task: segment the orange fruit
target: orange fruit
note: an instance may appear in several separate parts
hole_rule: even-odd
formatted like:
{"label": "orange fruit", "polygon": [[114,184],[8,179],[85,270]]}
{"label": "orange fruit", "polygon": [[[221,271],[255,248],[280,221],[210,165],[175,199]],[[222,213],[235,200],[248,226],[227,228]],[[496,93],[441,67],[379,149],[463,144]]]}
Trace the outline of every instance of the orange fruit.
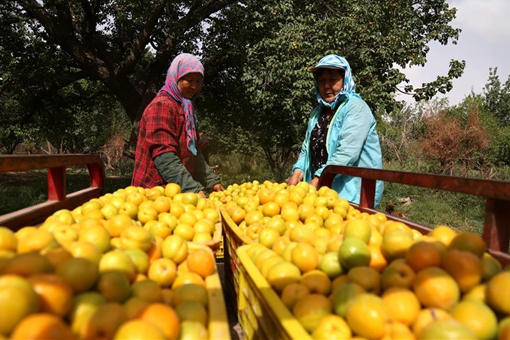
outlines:
{"label": "orange fruit", "polygon": [[36,274],[32,275],[27,278],[39,298],[40,304],[40,312],[47,313],[51,313],[61,317],[65,317],[72,307],[72,302],[74,294],[73,288],[69,282],[59,275],[51,273],[47,273],[43,274]]}
{"label": "orange fruit", "polygon": [[271,217],[279,214],[281,209],[277,202],[270,201],[265,203],[262,206],[262,212],[264,216],[268,216]]}
{"label": "orange fruit", "polygon": [[480,283],[482,279],[482,260],[478,256],[471,252],[453,248],[447,251],[443,257],[442,263],[441,267],[453,277],[459,286],[462,293],[466,292],[470,290]]}
{"label": "orange fruit", "polygon": [[486,250],[486,246],[484,241],[480,235],[470,232],[460,232],[454,237],[448,247],[448,249],[456,249],[469,251],[481,258]]}
{"label": "orange fruit", "polygon": [[65,323],[63,319],[53,314],[47,313],[36,313],[28,316],[19,322],[12,332],[10,339],[15,340],[40,339],[74,339],[74,337],[69,326]]}
{"label": "orange fruit", "polygon": [[204,280],[208,276],[213,274],[216,268],[215,265],[215,259],[212,253],[208,250],[199,248],[200,249],[193,250],[189,253],[186,261],[189,271],[199,274]]}
{"label": "orange fruit", "polygon": [[296,225],[294,228],[290,229],[289,236],[290,241],[295,242],[311,242],[313,238],[314,232],[312,229],[305,225]]}
{"label": "orange fruit", "polygon": [[383,300],[377,295],[366,293],[362,293],[357,295],[356,295],[348,305],[345,318],[354,334],[369,339],[381,339],[385,333],[385,326],[388,320],[387,314]]}
{"label": "orange fruit", "polygon": [[294,282],[285,286],[281,292],[280,297],[282,301],[289,310],[292,310],[296,302],[301,298],[306,295],[310,294],[310,290],[303,284],[298,282]]}
{"label": "orange fruit", "polygon": [[510,271],[504,271],[495,275],[487,282],[486,287],[486,301],[489,306],[495,310],[506,315],[510,315]]}
{"label": "orange fruit", "polygon": [[153,303],[146,308],[139,314],[138,319],[145,321],[157,327],[164,335],[168,339],[178,339],[180,326],[180,321],[178,316],[175,310],[171,307],[165,304],[161,303]]}
{"label": "orange fruit", "polygon": [[368,247],[370,252],[370,261],[368,266],[378,271],[378,272],[382,272],[386,267],[388,263],[386,259],[381,251],[379,246],[375,245],[370,245],[369,243]]}
{"label": "orange fruit", "polygon": [[385,291],[382,295],[383,302],[385,304],[389,319],[395,321],[405,324],[407,326],[411,326],[421,309],[421,305],[420,302],[416,296],[411,290],[397,287],[393,287]]}
{"label": "orange fruit", "polygon": [[441,254],[437,248],[431,242],[420,241],[413,244],[405,254],[405,260],[411,267],[415,272],[418,272],[424,268],[433,266],[437,267],[441,265]]}
{"label": "orange fruit", "polygon": [[297,266],[301,270],[302,274],[317,268],[319,264],[319,253],[315,247],[310,244],[306,242],[300,242],[291,250],[291,262]]}
{"label": "orange fruit", "polygon": [[412,284],[413,290],[424,307],[437,307],[447,310],[460,300],[460,290],[455,280],[444,270],[438,267],[427,267],[417,273]]}
{"label": "orange fruit", "polygon": [[482,302],[473,300],[464,300],[453,306],[450,312],[454,319],[458,320],[476,334],[477,339],[493,339],[497,336],[498,321],[495,313],[487,305]]}
{"label": "orange fruit", "polygon": [[327,316],[331,314],[332,310],[332,305],[330,300],[325,296],[321,294],[306,294],[297,300],[293,307],[292,312],[296,318],[301,324],[308,332],[312,332],[317,326],[319,322],[322,318]]}

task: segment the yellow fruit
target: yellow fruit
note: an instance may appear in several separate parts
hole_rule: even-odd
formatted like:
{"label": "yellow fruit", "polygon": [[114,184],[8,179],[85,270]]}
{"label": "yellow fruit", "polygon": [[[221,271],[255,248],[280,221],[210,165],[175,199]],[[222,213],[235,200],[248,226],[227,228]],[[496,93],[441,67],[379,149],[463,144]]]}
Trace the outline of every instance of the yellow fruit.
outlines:
{"label": "yellow fruit", "polygon": [[3,274],[5,275],[0,276],[0,311],[0,334],[9,334],[20,321],[30,314],[38,312],[40,307],[39,297],[38,296],[27,279],[17,275]]}
{"label": "yellow fruit", "polygon": [[350,328],[346,321],[342,318],[336,315],[332,314],[322,318],[318,323],[312,333],[312,337],[315,339],[351,339],[352,333]]}
{"label": "yellow fruit", "polygon": [[388,320],[387,313],[382,299],[374,294],[362,293],[355,296],[347,307],[346,316],[346,320],[354,334],[369,339],[381,339],[385,333],[385,326]]}
{"label": "yellow fruit", "polygon": [[133,319],[135,320],[130,320],[122,324],[117,331],[113,339],[116,340],[135,340],[144,339],[159,340],[163,340],[167,339],[164,333],[156,326],[145,320]]}
{"label": "yellow fruit", "polygon": [[452,228],[448,226],[443,225],[439,225],[434,228],[428,235],[439,241],[448,247],[455,236],[456,236],[457,232]]}
{"label": "yellow fruit", "polygon": [[462,300],[472,299],[485,303],[486,299],[486,284],[479,284],[468,291],[462,295]]}
{"label": "yellow fruit", "polygon": [[495,310],[502,313],[506,315],[510,315],[510,271],[504,271],[500,273],[495,275],[487,282],[486,291],[486,300],[488,305]]}
{"label": "yellow fruit", "polygon": [[497,333],[498,322],[495,313],[486,305],[482,302],[471,300],[464,300],[453,306],[450,312],[454,319],[458,320],[472,331],[473,331],[478,339],[493,339]]}
{"label": "yellow fruit", "polygon": [[384,232],[383,239],[381,245],[381,251],[389,261],[399,258],[405,258],[407,250],[412,246],[414,242],[412,234],[404,230],[398,229],[388,232]]}
{"label": "yellow fruit", "polygon": [[301,271],[297,266],[289,262],[285,261],[283,262],[277,263],[273,266],[269,270],[267,274],[267,280],[270,285],[279,293],[281,293],[287,284],[299,282],[301,278]]}
{"label": "yellow fruit", "polygon": [[296,318],[301,324],[308,332],[312,332],[318,325],[320,320],[325,317],[331,314],[332,309],[332,305],[330,300],[325,296],[321,294],[307,294],[297,300],[292,310],[292,312]]}
{"label": "yellow fruit", "polygon": [[424,307],[437,307],[447,310],[460,300],[460,291],[458,286],[454,279],[445,271],[438,267],[428,267],[416,274],[413,283],[413,290]]}
{"label": "yellow fruit", "polygon": [[367,245],[371,236],[372,230],[371,226],[364,220],[356,219],[352,219],[346,222],[344,230],[344,237],[351,237],[349,236],[357,237],[364,241]]}
{"label": "yellow fruit", "polygon": [[399,322],[407,326],[411,326],[421,309],[420,301],[412,291],[404,288],[395,287],[387,290],[382,294],[383,303],[385,304],[389,319],[395,321]]}
{"label": "yellow fruit", "polygon": [[328,295],[330,293],[332,284],[330,279],[327,274],[319,270],[312,270],[308,271],[302,275],[301,282],[304,286],[306,286],[311,293],[316,293],[324,295]]}

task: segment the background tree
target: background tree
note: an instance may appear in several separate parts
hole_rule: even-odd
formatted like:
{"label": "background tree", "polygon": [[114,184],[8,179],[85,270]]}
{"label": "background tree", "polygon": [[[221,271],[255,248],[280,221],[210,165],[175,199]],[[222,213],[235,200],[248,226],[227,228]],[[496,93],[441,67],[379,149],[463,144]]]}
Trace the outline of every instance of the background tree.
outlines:
{"label": "background tree", "polygon": [[[236,143],[238,131],[243,131],[243,138],[258,147],[276,172],[283,173],[284,166],[293,160],[303,135],[304,124],[314,103],[310,93],[313,84],[309,69],[319,58],[328,53],[336,53],[346,56],[353,68],[358,90],[371,106],[377,117],[399,105],[393,97],[397,86],[408,81],[399,68],[426,64],[429,42],[456,43],[460,31],[449,24],[455,17],[456,10],[449,7],[445,0],[417,0],[412,3],[402,0],[388,0],[381,2],[350,0],[341,1],[259,0],[211,0],[207,2],[155,0],[90,2],[73,0],[69,1],[41,2],[34,0],[7,0],[0,5],[2,36],[1,58],[9,61],[1,79],[2,97],[17,94],[15,101],[23,121],[49,121],[34,116],[50,112],[55,117],[72,119],[76,112],[60,113],[60,102],[64,101],[72,107],[72,100],[80,101],[77,96],[113,98],[124,109],[135,129],[142,110],[161,85],[170,60],[178,53],[184,51],[201,55],[206,68],[206,84],[198,108],[204,130],[222,132],[223,145]],[[451,81],[462,74],[464,63],[452,60],[448,74],[438,76],[436,80],[417,89],[406,85],[403,91],[413,94],[416,99],[426,99],[438,92],[448,92],[451,88]],[[103,120],[109,119],[111,112],[104,112]]]}

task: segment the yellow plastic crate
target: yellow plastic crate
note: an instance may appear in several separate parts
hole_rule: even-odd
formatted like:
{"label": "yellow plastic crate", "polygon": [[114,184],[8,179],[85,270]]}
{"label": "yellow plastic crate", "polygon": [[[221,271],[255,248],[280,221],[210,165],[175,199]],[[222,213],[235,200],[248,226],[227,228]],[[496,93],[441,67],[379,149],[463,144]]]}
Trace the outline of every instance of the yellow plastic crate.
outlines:
{"label": "yellow plastic crate", "polygon": [[239,260],[237,257],[236,251],[240,246],[253,243],[253,241],[244,235],[238,226],[231,218],[224,207],[220,206],[220,213],[221,223],[223,227],[224,249],[225,282],[227,290],[230,294],[229,299],[237,305],[237,299],[239,291],[239,276],[240,268]]}
{"label": "yellow plastic crate", "polygon": [[[215,267],[215,273],[207,277],[205,281],[208,295],[208,303],[209,321],[208,323],[209,339],[229,340],[231,339],[230,332],[230,327],[228,319],[227,311],[220,278],[216,264]],[[213,253],[210,247],[197,244],[190,244],[190,250],[195,249],[203,248]]]}
{"label": "yellow plastic crate", "polygon": [[240,322],[247,339],[297,339],[301,340],[312,339],[311,335],[308,333],[283,303],[280,298],[260,272],[246,252],[250,245],[245,245],[237,248],[237,256],[240,266],[240,279],[238,311]]}

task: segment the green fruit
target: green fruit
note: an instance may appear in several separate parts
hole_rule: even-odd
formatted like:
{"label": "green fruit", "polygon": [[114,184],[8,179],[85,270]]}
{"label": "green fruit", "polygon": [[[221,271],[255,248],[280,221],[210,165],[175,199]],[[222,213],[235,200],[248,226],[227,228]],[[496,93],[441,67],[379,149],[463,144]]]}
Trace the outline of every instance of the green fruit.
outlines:
{"label": "green fruit", "polygon": [[371,257],[369,248],[366,243],[362,240],[356,237],[346,237],[342,243],[339,248],[338,254],[341,265],[349,269],[359,266],[368,266]]}

